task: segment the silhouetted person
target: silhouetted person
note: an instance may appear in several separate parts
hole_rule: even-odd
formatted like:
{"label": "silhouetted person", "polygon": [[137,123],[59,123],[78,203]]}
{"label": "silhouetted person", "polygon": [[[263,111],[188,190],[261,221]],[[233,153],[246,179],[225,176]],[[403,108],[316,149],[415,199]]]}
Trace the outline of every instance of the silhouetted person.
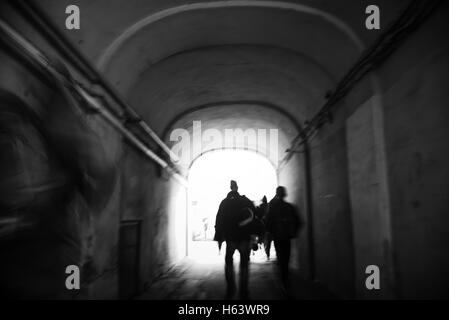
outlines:
{"label": "silhouetted person", "polygon": [[262,241],[263,240],[265,252],[268,260],[269,258],[270,260],[270,252],[271,248],[272,236],[270,232],[268,232],[265,225],[268,212],[268,205],[266,196],[262,197],[262,202],[258,208],[258,214],[257,214],[259,218],[263,223],[264,227],[264,233],[261,237]]}
{"label": "silhouetted person", "polygon": [[206,217],[202,219],[204,232],[204,240],[207,240],[207,232],[209,223],[209,219]]}
{"label": "silhouetted person", "polygon": [[262,220],[264,219],[267,213],[268,205],[267,200],[267,196],[266,198],[265,194],[261,200],[261,204],[257,207],[256,214],[257,218],[261,219]]}
{"label": "silhouetted person", "polygon": [[238,249],[240,256],[240,277],[239,282],[240,298],[244,299],[248,299],[248,288],[249,258],[251,249],[250,245],[251,233],[251,224],[254,218],[255,207],[251,201],[246,197],[238,193],[238,187],[236,181],[231,181],[231,190],[226,197],[220,204],[216,218],[215,231],[216,229],[214,240],[218,241],[220,248],[223,241],[226,241],[225,270],[225,275],[227,284],[226,299],[231,299],[235,293],[236,289],[233,262],[233,253]]}
{"label": "silhouetted person", "polygon": [[276,190],[276,196],[270,201],[266,221],[266,227],[273,237],[275,247],[281,274],[281,278],[285,287],[288,283],[289,264],[291,247],[291,239],[297,237],[300,225],[300,220],[296,208],[291,204],[283,200],[286,196],[286,191],[285,187],[279,186]]}

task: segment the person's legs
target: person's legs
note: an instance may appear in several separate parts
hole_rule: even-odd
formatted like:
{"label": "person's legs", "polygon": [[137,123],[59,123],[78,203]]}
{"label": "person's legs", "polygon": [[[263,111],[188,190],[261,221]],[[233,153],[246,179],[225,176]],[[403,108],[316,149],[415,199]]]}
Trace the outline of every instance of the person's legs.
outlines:
{"label": "person's legs", "polygon": [[274,242],[275,247],[277,255],[279,267],[280,267],[281,278],[284,285],[287,284],[288,280],[289,264],[290,254],[291,248],[290,239],[275,239]]}
{"label": "person's legs", "polygon": [[233,261],[233,255],[236,249],[237,245],[238,244],[234,241],[226,241],[225,267],[225,275],[227,286],[226,298],[231,299],[235,292],[235,279]]}
{"label": "person's legs", "polygon": [[270,253],[271,247],[272,237],[270,233],[266,233],[265,236],[264,242],[265,252],[268,260],[269,258],[270,260]]}
{"label": "person's legs", "polygon": [[239,244],[238,248],[240,255],[240,274],[239,281],[240,279],[239,285],[240,297],[243,299],[247,299],[248,297],[249,292],[248,288],[249,272],[249,260],[251,248],[250,247],[250,242],[248,241],[240,241]]}
{"label": "person's legs", "polygon": [[274,244],[274,247],[276,251],[277,263],[278,264],[280,265],[283,255],[282,249],[280,245],[280,240],[276,239],[273,240]]}
{"label": "person's legs", "polygon": [[289,269],[289,265],[291,250],[291,243],[290,239],[286,239],[288,240],[283,240],[283,244],[282,245],[284,249],[284,261],[282,274],[283,276],[283,280],[284,284],[288,284]]}

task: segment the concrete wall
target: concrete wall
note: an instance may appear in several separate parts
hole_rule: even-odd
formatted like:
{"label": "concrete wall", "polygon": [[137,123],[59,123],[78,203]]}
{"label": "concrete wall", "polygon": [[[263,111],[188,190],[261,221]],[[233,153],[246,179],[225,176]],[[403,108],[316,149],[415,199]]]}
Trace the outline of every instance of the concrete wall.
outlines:
{"label": "concrete wall", "polygon": [[[350,198],[351,206],[352,230],[354,239],[355,271],[356,275],[355,282],[357,297],[370,299],[379,298],[390,298],[394,296],[391,225],[390,220],[388,185],[386,180],[385,163],[383,128],[380,100],[378,96],[374,96],[358,108],[348,119],[346,123],[346,131]],[[373,265],[378,266],[382,271],[380,275],[380,284],[381,290],[366,290],[365,280],[368,276],[366,272],[367,267]]]}
{"label": "concrete wall", "polygon": [[385,144],[391,216],[392,246],[395,287],[395,296],[399,298],[423,298],[448,297],[447,285],[449,280],[447,272],[449,258],[447,247],[449,238],[447,210],[449,202],[448,193],[443,190],[448,190],[448,168],[446,159],[449,153],[447,121],[449,116],[447,105],[447,73],[443,71],[448,67],[448,49],[446,35],[448,29],[449,4],[443,3],[431,18],[407,40],[379,71],[382,80],[384,109],[383,114]]}
{"label": "concrete wall", "polygon": [[[431,45],[424,45],[427,49],[419,60],[411,60],[409,69],[385,92],[386,111],[385,118],[387,143],[388,169],[390,183],[392,220],[399,297],[414,298],[449,297],[449,277],[447,273],[449,266],[449,256],[447,248],[449,241],[448,218],[449,194],[449,168],[447,164],[449,153],[448,139],[449,135],[448,123],[449,119],[448,103],[449,97],[447,85],[449,79],[446,71],[449,65],[449,49],[446,41],[433,35]],[[420,41],[425,29],[415,41]],[[405,57],[407,50],[401,53]],[[446,31],[449,24],[445,23]]]}
{"label": "concrete wall", "polygon": [[[81,196],[74,199],[70,211],[81,217],[79,221],[70,221],[62,231],[63,238],[73,234],[80,238],[75,251],[69,248],[52,252],[54,257],[68,256],[68,261],[81,267],[82,291],[73,297],[99,299],[117,298],[119,294],[119,270],[118,260],[120,243],[119,232],[121,221],[137,220],[141,221],[139,290],[141,290],[156,277],[185,255],[186,245],[186,191],[184,187],[160,171],[160,168],[127,144],[122,157],[121,148],[123,141],[110,127],[95,115],[82,117],[97,134],[109,160],[116,163],[116,172],[117,178],[109,194],[94,194],[90,196],[100,199],[107,197],[106,202],[99,211],[85,205],[84,200]],[[3,51],[1,51],[2,62],[0,66],[0,88],[23,98],[32,112],[38,112],[45,109],[53,89],[39,78],[39,75]],[[23,280],[22,290],[37,297],[69,297],[64,286],[65,264],[60,277],[54,279],[50,278],[42,288],[57,288],[53,293],[41,292],[35,288],[31,289],[30,284],[38,285],[26,277],[16,277]],[[30,269],[30,277],[39,279],[43,276]],[[24,248],[15,248],[27,251],[31,250],[29,246]],[[57,250],[43,247],[38,250]],[[4,265],[13,265],[13,261],[8,261]],[[7,249],[14,253],[14,246]]]}
{"label": "concrete wall", "polygon": [[[447,79],[448,47],[445,38],[448,27],[449,6],[445,2],[434,15],[403,44],[375,74],[382,94],[375,96],[368,89],[372,84],[370,77],[362,80],[340,104],[334,123],[323,129],[318,140],[318,150],[312,150],[312,188],[315,200],[313,210],[317,233],[317,278],[344,297],[350,280],[346,272],[336,272],[337,268],[328,259],[334,255],[336,262],[346,258],[347,245],[343,252],[328,247],[334,239],[345,237],[350,230],[331,222],[339,207],[351,213],[348,217],[353,229],[355,282],[357,298],[424,298],[447,297],[448,277],[446,271],[449,257],[447,253],[448,237],[447,209],[448,205],[448,168],[445,164],[448,153]],[[377,264],[381,271],[381,291],[367,292],[364,282],[367,276],[364,272],[367,264]],[[337,190],[348,200],[326,207],[325,191]],[[326,232],[331,225],[336,232]],[[339,283],[340,277],[347,277],[345,281]]]}
{"label": "concrete wall", "polygon": [[121,221],[140,220],[142,224],[140,243],[139,285],[141,290],[153,280],[186,255],[186,189],[177,182],[162,172],[159,167],[149,161],[130,147],[126,147],[127,152],[124,157],[122,174],[123,178],[122,212]]}
{"label": "concrete wall", "polygon": [[336,295],[348,298],[353,296],[354,259],[353,255],[354,245],[352,237],[352,225],[350,213],[348,186],[348,175],[346,149],[345,129],[341,128],[329,136],[319,137],[310,144],[311,170],[311,184],[313,215],[313,229],[315,245],[316,280],[325,285]]}

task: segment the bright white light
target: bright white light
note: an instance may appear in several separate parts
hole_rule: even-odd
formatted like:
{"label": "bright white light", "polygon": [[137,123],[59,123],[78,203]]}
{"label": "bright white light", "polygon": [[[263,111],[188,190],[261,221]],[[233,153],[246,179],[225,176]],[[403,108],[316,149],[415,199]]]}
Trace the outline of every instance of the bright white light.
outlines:
{"label": "bright white light", "polygon": [[[215,219],[220,202],[225,198],[230,189],[230,180],[237,181],[240,195],[245,195],[257,205],[265,194],[269,202],[274,196],[277,185],[277,177],[275,169],[266,158],[254,152],[241,150],[224,150],[207,153],[196,160],[190,169],[188,178],[189,186],[189,257],[201,258],[201,252],[207,254],[207,259],[211,258],[209,250],[204,250],[204,244],[200,244],[203,250],[198,249],[199,241],[213,239]],[[207,223],[207,231],[205,227]]]}

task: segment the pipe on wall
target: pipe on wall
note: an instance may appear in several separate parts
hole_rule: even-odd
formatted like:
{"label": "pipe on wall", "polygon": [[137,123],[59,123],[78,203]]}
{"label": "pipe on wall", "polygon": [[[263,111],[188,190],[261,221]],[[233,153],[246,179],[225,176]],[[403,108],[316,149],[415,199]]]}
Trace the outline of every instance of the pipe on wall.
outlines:
{"label": "pipe on wall", "polygon": [[[109,123],[133,145],[154,162],[164,169],[176,179],[184,186],[188,186],[185,178],[178,173],[176,169],[172,167],[169,163],[160,157],[154,152],[122,123],[120,119],[115,115],[96,98],[74,80],[68,76],[63,74],[56,70],[49,58],[4,21],[0,19],[0,31],[4,33],[11,42],[10,45],[14,45],[19,54],[28,56],[32,61],[38,65],[53,78],[62,84],[70,90],[76,92],[79,96],[83,98],[86,103]],[[149,132],[152,132],[148,126]]]}

